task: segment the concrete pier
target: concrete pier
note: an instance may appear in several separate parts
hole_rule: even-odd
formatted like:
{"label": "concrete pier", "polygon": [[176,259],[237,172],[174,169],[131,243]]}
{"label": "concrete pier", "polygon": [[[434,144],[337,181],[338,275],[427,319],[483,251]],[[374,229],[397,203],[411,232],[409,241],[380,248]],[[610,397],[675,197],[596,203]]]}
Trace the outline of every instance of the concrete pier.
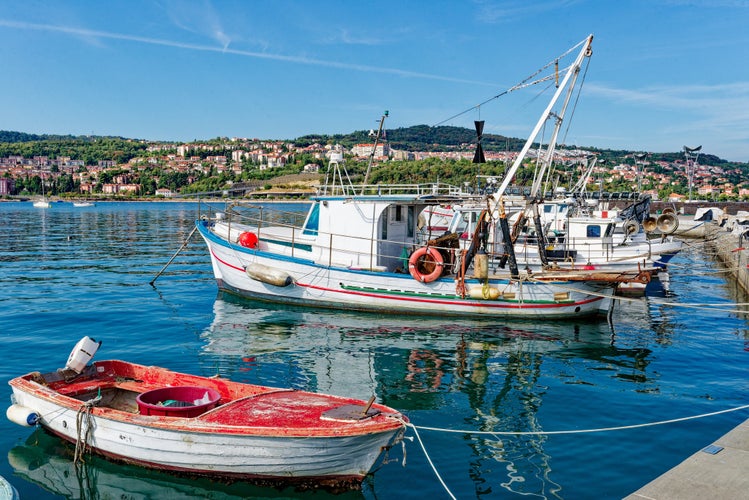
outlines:
{"label": "concrete pier", "polygon": [[724,499],[749,499],[749,435],[749,419],[709,446],[695,453],[680,464],[625,498],[625,500],[685,500]]}

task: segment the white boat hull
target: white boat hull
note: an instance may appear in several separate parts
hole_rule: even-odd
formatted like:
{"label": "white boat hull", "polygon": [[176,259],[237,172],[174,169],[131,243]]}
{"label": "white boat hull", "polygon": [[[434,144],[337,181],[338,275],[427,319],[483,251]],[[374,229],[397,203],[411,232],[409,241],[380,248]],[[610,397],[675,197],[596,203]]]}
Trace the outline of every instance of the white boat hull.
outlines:
{"label": "white boat hull", "polygon": [[[280,255],[262,250],[246,248],[219,237],[209,229],[210,221],[197,221],[198,228],[208,247],[214,272],[219,288],[244,297],[273,302],[307,306],[393,313],[460,316],[537,317],[577,317],[608,314],[615,288],[609,284],[593,282],[540,282],[533,279],[517,280],[489,278],[488,286],[495,289],[500,293],[486,294],[487,298],[472,299],[468,292],[464,298],[456,292],[456,281],[451,277],[444,277],[430,283],[422,283],[405,274],[316,264],[313,260],[305,258],[303,250],[297,251],[297,256]],[[289,286],[276,286],[249,277],[245,269],[252,264],[281,271],[293,278]],[[466,279],[467,288],[483,286],[477,279]]]}

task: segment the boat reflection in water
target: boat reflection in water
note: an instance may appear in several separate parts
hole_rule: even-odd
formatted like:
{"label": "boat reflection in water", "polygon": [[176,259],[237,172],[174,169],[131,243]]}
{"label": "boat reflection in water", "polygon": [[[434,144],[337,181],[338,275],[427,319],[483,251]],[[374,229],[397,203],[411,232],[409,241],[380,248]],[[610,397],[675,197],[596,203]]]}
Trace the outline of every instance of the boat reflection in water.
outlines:
{"label": "boat reflection in water", "polygon": [[[74,446],[46,433],[41,429],[37,429],[27,439],[24,444],[13,447],[8,453],[8,461],[16,476],[36,485],[53,494],[67,499],[129,499],[142,498],[165,499],[169,498],[192,499],[219,498],[227,500],[249,498],[296,498],[291,493],[287,496],[275,489],[265,488],[242,482],[227,483],[201,478],[188,478],[144,468],[111,462],[97,456],[87,456],[84,462],[74,463]],[[341,499],[361,498],[361,494],[340,495]],[[38,492],[28,492],[28,498],[38,497]]]}
{"label": "boat reflection in water", "polygon": [[[243,382],[260,382],[365,399],[374,395],[378,401],[405,413],[415,425],[486,432],[526,432],[583,426],[577,418],[605,415],[605,401],[596,398],[596,391],[611,391],[613,386],[634,382],[639,385],[652,383],[647,372],[650,350],[637,347],[618,347],[613,325],[597,322],[561,322],[554,324],[525,322],[499,323],[488,320],[458,321],[419,317],[413,318],[289,308],[252,304],[222,293],[214,303],[215,321],[200,335],[204,343],[200,357],[205,369],[218,369],[219,375]],[[452,434],[450,438],[430,432],[427,441],[440,442],[429,453],[440,464],[442,477],[466,477],[466,468],[473,485],[522,493],[545,491],[552,497],[559,488],[551,477],[553,456],[545,450],[546,435],[498,436],[483,434]],[[408,474],[418,449],[408,443],[411,452],[406,469],[390,466],[379,471],[375,482],[395,480],[393,475]],[[587,400],[577,401],[579,390],[591,391]],[[612,390],[637,392],[632,388],[616,387]],[[646,306],[637,312],[647,315]]]}

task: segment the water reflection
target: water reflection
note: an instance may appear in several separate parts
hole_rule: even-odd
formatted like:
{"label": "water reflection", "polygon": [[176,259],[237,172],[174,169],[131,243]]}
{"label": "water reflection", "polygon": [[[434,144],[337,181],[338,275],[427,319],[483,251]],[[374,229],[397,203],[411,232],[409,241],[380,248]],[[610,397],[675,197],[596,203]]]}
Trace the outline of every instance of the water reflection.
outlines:
{"label": "water reflection", "polygon": [[[267,385],[280,385],[364,398],[376,395],[379,401],[405,412],[415,424],[490,432],[525,432],[560,428],[554,412],[564,409],[563,422],[569,422],[571,413],[598,403],[584,402],[570,409],[569,401],[577,386],[588,386],[592,392],[611,389],[611,385],[654,383],[648,369],[651,352],[647,347],[619,347],[613,325],[604,323],[566,322],[556,324],[524,322],[499,324],[480,320],[461,321],[311,310],[252,304],[221,293],[214,303],[214,321],[201,335],[203,343],[200,362],[216,368],[222,376]],[[468,473],[479,495],[484,488],[501,488],[525,494],[544,492],[542,496],[555,497],[559,488],[552,476],[552,457],[545,451],[545,436],[517,436],[505,437],[467,434],[459,440],[468,446],[456,449],[454,445],[439,448],[450,457],[454,467],[470,463]],[[641,314],[647,315],[647,305],[637,304]],[[447,438],[436,436],[439,443]]]}
{"label": "water reflection", "polygon": [[[115,463],[93,456],[86,457],[85,462],[76,464],[73,460],[74,446],[47,434],[38,428],[28,438],[24,444],[13,447],[8,453],[8,461],[16,476],[60,497],[73,500],[90,499],[167,499],[172,498],[189,499],[221,498],[225,500],[251,498],[271,498],[275,499],[298,498],[305,493],[296,491],[283,491],[271,488],[265,488],[242,482],[225,483],[201,478],[184,477],[128,465]],[[340,495],[334,495],[319,491],[307,493],[317,498],[362,499],[361,492],[351,492]]]}

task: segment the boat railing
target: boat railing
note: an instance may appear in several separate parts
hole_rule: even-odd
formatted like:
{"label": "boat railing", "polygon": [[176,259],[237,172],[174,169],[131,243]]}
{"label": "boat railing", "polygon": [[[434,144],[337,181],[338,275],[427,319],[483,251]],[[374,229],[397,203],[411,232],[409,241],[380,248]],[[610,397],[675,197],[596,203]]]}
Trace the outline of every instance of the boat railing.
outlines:
{"label": "boat railing", "polygon": [[602,257],[608,260],[614,257],[615,251],[615,245],[611,238],[605,238],[597,239],[569,237],[564,246],[569,250],[578,252],[582,257],[592,257],[594,253],[599,257]]}
{"label": "boat railing", "polygon": [[438,183],[415,184],[371,184],[349,185],[329,185],[321,186],[319,192],[320,196],[382,196],[403,195],[426,196],[432,195],[437,196],[463,196],[464,194],[458,186],[437,182]]}
{"label": "boat railing", "polygon": [[[398,272],[408,273],[408,259],[413,251],[442,235],[425,229],[417,232],[413,237],[402,240],[380,239],[374,236],[368,237],[329,233],[317,230],[314,234],[314,250],[311,258],[319,264],[334,267],[347,267],[368,270]],[[227,236],[232,242],[238,243],[241,233],[251,228],[256,233],[258,239],[269,238],[282,245],[289,256],[296,257],[310,258],[310,230],[305,231],[304,224],[306,213],[280,210],[274,207],[247,202],[230,202],[223,211],[214,213],[211,220],[221,220],[227,227]],[[444,248],[447,252],[452,249]]]}

